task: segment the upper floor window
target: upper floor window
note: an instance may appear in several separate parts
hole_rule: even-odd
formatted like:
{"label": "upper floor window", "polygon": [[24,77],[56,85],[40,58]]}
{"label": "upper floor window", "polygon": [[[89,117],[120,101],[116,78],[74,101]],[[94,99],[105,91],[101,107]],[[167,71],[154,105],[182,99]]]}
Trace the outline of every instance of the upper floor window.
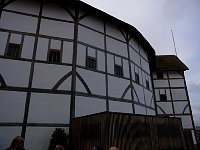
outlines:
{"label": "upper floor window", "polygon": [[157,79],[163,79],[163,72],[159,72],[161,71],[157,72],[156,71]]}
{"label": "upper floor window", "polygon": [[97,69],[97,66],[96,59],[92,57],[87,57],[86,63],[86,67],[92,69]]}
{"label": "upper floor window", "polygon": [[7,51],[5,55],[8,57],[15,58],[20,58],[20,50],[21,52],[20,44],[9,43]]}
{"label": "upper floor window", "polygon": [[61,54],[60,50],[50,50],[48,57],[48,61],[50,62],[57,63],[61,62]]}
{"label": "upper floor window", "polygon": [[114,67],[114,74],[120,77],[123,77],[123,70],[122,66],[116,65]]}
{"label": "upper floor window", "polygon": [[160,94],[160,101],[167,101],[167,97],[166,94]]}
{"label": "upper floor window", "polygon": [[147,79],[146,81],[146,88],[149,89],[150,89],[149,81]]}
{"label": "upper floor window", "polygon": [[139,78],[139,74],[137,73],[135,73],[135,82],[138,84],[140,84]]}

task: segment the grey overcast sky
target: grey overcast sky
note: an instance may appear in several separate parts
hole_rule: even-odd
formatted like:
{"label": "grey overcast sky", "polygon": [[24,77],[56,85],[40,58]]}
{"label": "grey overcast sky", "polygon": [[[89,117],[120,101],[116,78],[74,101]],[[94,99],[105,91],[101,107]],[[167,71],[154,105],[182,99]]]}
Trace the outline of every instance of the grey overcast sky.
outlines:
{"label": "grey overcast sky", "polygon": [[82,0],[82,1],[107,13],[133,26],[138,29],[141,33],[149,42],[155,50],[157,55],[175,55],[171,31],[172,29],[174,35],[178,56],[189,68],[189,70],[185,72],[187,85],[188,87],[189,93],[195,124],[200,126],[200,0]]}

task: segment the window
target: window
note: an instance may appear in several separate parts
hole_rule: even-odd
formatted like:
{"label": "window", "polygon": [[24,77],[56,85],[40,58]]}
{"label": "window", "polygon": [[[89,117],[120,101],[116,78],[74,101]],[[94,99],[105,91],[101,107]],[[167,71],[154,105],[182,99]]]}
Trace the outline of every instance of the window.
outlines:
{"label": "window", "polygon": [[122,66],[116,65],[114,67],[114,74],[120,77],[123,77],[123,71]]}
{"label": "window", "polygon": [[16,58],[20,58],[20,45],[18,44],[9,43],[8,48],[6,55],[7,57]]}
{"label": "window", "polygon": [[167,101],[167,96],[164,94],[160,94],[160,101]]}
{"label": "window", "polygon": [[86,63],[86,67],[92,69],[96,69],[97,67],[96,63],[96,59],[92,57],[87,57]]}
{"label": "window", "polygon": [[163,79],[163,72],[156,72],[157,78],[158,79]]}
{"label": "window", "polygon": [[139,77],[138,73],[135,73],[135,82],[138,84],[140,84]]}
{"label": "window", "polygon": [[50,62],[57,63],[61,62],[61,54],[59,50],[50,50],[48,60]]}
{"label": "window", "polygon": [[146,80],[146,88],[149,89],[150,89],[149,83],[150,82]]}

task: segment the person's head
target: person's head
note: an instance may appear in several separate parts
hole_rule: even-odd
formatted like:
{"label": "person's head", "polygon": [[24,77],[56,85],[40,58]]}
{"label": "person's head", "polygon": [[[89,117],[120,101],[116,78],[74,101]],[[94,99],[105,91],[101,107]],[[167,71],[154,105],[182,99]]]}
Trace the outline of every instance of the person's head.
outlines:
{"label": "person's head", "polygon": [[10,148],[14,150],[22,150],[24,146],[24,138],[23,138],[19,136],[18,136],[14,138],[11,143]]}
{"label": "person's head", "polygon": [[110,147],[109,150],[118,150],[118,148],[114,147]]}
{"label": "person's head", "polygon": [[55,145],[55,150],[65,150],[65,149],[63,145],[57,145],[59,144]]}

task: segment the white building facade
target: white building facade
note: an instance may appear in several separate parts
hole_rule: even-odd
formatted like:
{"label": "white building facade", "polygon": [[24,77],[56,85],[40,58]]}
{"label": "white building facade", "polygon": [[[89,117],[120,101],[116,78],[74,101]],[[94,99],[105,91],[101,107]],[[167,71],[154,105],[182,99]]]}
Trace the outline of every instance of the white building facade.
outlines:
{"label": "white building facade", "polygon": [[64,128],[67,132],[69,130],[70,122],[72,118],[105,111],[150,115],[156,115],[151,76],[151,68],[154,64],[155,57],[155,53],[153,49],[140,33],[133,27],[80,1],[57,2],[53,1],[23,0],[9,0],[1,2],[0,37],[0,108],[0,149],[4,149],[8,147],[12,139],[19,134],[25,137],[25,148],[29,150],[47,149],[52,132],[58,127]]}

